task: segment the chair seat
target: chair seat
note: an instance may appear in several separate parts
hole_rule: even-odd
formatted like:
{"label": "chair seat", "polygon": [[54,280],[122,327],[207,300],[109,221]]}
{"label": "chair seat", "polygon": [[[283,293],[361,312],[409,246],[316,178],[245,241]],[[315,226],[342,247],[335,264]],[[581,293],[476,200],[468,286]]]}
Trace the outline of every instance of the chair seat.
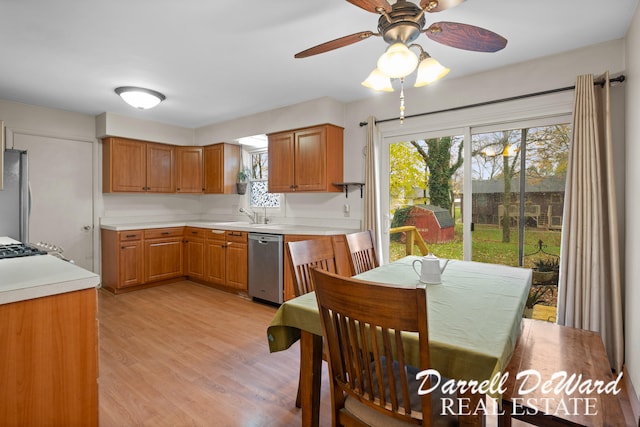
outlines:
{"label": "chair seat", "polygon": [[[341,411],[349,414],[369,426],[376,427],[400,427],[415,426],[415,424],[395,419],[383,414],[377,410],[372,408],[349,396],[345,397],[345,406]],[[441,398],[443,395],[437,392],[432,393],[432,416],[431,423],[424,423],[425,426],[429,425],[436,427],[451,427],[458,426],[458,418],[454,415],[440,415],[442,406]]]}
{"label": "chair seat", "polygon": [[[415,426],[415,424],[391,418],[377,410],[362,403],[357,399],[350,396],[345,397],[345,407],[340,412],[346,412],[357,418],[362,422],[370,426],[393,427],[398,427]],[[424,425],[437,426],[435,427],[458,426],[458,421],[457,416],[453,415],[440,415],[442,411],[442,398],[454,398],[457,396],[445,395],[439,387],[438,389],[431,393],[432,415],[431,423],[424,423]],[[419,369],[408,365],[406,370],[408,381],[411,409],[421,411],[419,394],[418,393],[421,381],[416,379]],[[395,378],[399,378],[398,364],[394,360],[393,365],[394,374]],[[384,388],[388,391],[387,375],[383,373]],[[375,373],[375,366],[372,362],[372,369]],[[384,356],[380,362],[384,363]],[[376,383],[373,388],[377,388]],[[401,400],[398,404],[402,405]],[[446,382],[445,378],[442,383]],[[386,397],[388,402],[389,396]]]}

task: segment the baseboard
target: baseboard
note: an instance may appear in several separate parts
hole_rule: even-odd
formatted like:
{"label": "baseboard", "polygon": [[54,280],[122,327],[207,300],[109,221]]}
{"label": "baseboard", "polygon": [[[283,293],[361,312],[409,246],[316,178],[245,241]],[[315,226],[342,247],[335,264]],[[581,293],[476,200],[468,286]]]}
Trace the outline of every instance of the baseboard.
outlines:
{"label": "baseboard", "polygon": [[627,400],[629,404],[632,418],[635,424],[640,427],[640,401],[626,369],[626,366],[623,366],[623,372],[624,384],[623,393],[626,394],[622,398]]}

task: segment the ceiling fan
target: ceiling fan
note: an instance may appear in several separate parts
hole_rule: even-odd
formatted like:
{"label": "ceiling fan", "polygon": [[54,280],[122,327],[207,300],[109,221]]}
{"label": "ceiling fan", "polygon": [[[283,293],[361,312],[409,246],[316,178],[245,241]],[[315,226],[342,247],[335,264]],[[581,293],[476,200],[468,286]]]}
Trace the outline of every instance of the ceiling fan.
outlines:
{"label": "ceiling fan", "polygon": [[353,44],[373,36],[382,36],[385,41],[390,44],[401,43],[408,45],[417,39],[421,33],[425,33],[430,39],[445,45],[471,51],[484,52],[495,52],[504,48],[508,42],[505,38],[493,32],[483,28],[466,24],[451,22],[436,22],[425,28],[425,13],[439,12],[457,6],[466,0],[420,0],[419,6],[412,2],[404,0],[398,0],[391,6],[387,0],[346,0],[367,11],[381,15],[378,21],[378,32],[363,31],[323,43],[295,54],[294,58],[304,58],[326,52]]}
{"label": "ceiling fan", "polygon": [[[459,5],[466,0],[420,0],[419,4],[405,0],[398,0],[392,5],[386,0],[346,0],[350,3],[370,12],[379,14],[377,34],[371,31],[363,31],[320,44],[295,54],[294,58],[303,58],[323,53],[353,44],[373,36],[380,36],[390,45],[384,54],[379,57],[376,68],[361,85],[380,91],[392,92],[391,78],[400,79],[400,125],[404,120],[405,115],[404,94],[404,78],[418,68],[415,87],[427,85],[445,76],[450,71],[425,52],[421,45],[413,43],[421,33],[425,33],[428,38],[444,45],[466,50],[480,52],[495,52],[504,48],[508,42],[505,38],[484,28],[466,24],[451,22],[435,22],[425,28],[426,21],[425,13],[439,12]],[[419,56],[412,52],[411,48],[419,48]]]}

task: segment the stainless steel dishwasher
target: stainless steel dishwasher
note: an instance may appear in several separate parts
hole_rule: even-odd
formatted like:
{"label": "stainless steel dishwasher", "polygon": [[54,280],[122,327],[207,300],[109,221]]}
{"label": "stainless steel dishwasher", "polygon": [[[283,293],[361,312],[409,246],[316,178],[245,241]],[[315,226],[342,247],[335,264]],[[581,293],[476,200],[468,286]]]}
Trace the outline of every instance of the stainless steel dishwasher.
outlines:
{"label": "stainless steel dishwasher", "polygon": [[249,296],[261,300],[279,304],[283,302],[283,235],[256,233],[249,233],[248,238],[248,262],[249,266],[248,275],[248,292]]}

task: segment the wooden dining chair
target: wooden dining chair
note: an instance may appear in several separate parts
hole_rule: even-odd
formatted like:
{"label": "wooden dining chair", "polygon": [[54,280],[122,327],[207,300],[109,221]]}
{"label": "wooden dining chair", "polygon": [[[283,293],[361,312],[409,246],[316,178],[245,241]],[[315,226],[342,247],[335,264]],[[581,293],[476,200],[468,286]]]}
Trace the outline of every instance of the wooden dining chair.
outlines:
{"label": "wooden dining chair", "polygon": [[302,241],[290,242],[286,245],[289,254],[290,266],[294,280],[294,291],[296,296],[302,295],[314,290],[310,276],[310,268],[318,268],[336,273],[336,263],[333,245],[331,239],[311,239]]}
{"label": "wooden dining chair", "polygon": [[[318,268],[336,273],[337,270],[333,245],[331,239],[312,239],[286,243],[287,249],[290,261],[290,266],[294,280],[294,292],[296,297],[305,294],[314,290],[311,278],[311,269]],[[296,398],[296,407],[301,407],[301,396],[300,381],[301,375],[299,375],[299,380]],[[323,359],[327,360],[326,354],[323,353]]]}
{"label": "wooden dining chair", "polygon": [[[426,291],[424,285],[413,289],[392,287],[345,277],[315,269],[312,273],[324,337],[328,350],[333,426],[393,426],[422,425],[450,426],[457,425],[457,416],[440,416],[441,395],[431,394],[418,395],[418,391],[422,380],[416,380],[417,373],[430,367],[428,337]],[[417,332],[419,341],[419,367],[408,365],[401,335],[402,331]]]}
{"label": "wooden dining chair", "polygon": [[370,230],[360,231],[362,232],[351,233],[346,235],[346,240],[350,255],[350,264],[352,275],[359,274],[379,266],[379,264],[375,248],[375,244],[372,231]]}

